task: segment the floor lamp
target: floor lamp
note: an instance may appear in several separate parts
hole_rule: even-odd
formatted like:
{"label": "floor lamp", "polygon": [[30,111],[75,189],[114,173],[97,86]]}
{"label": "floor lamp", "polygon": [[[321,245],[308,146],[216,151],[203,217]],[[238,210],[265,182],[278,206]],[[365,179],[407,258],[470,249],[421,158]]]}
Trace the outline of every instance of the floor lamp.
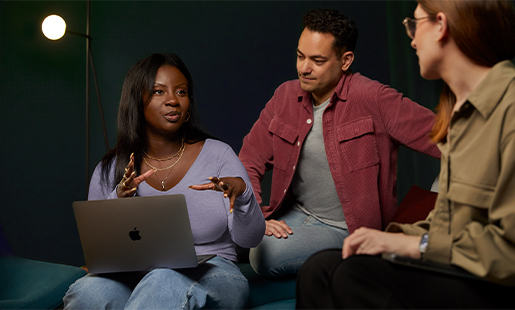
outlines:
{"label": "floor lamp", "polygon": [[68,33],[86,38],[86,195],[88,194],[89,182],[90,141],[90,111],[90,65],[92,71],[99,109],[106,150],[106,152],[109,151],[109,144],[107,134],[102,106],[95,69],[91,46],[92,37],[90,35],[90,0],[87,0],[87,11],[86,34],[83,34],[72,31],[66,29],[66,23],[59,15],[50,15],[42,22],[42,31],[47,38],[51,40],[57,40],[63,37],[65,33]]}

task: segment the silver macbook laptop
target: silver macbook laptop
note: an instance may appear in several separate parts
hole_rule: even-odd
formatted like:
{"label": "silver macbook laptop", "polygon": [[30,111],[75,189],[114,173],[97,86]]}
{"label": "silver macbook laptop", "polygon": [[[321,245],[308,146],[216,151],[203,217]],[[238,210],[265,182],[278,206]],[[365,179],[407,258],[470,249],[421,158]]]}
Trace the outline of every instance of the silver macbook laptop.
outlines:
{"label": "silver macbook laptop", "polygon": [[195,267],[216,255],[208,255],[196,256],[186,202],[183,194],[172,195],[137,197],[118,199],[83,201],[74,202],[73,207],[87,267],[90,273],[104,273],[151,270],[157,268],[169,268],[174,269]]}

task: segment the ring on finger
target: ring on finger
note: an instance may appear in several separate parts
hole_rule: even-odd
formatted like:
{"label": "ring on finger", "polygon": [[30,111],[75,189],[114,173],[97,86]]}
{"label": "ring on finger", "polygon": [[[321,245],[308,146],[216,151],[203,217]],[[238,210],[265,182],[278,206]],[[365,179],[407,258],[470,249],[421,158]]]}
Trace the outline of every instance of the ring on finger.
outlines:
{"label": "ring on finger", "polygon": [[129,188],[127,187],[124,180],[122,183],[122,184],[125,189]]}

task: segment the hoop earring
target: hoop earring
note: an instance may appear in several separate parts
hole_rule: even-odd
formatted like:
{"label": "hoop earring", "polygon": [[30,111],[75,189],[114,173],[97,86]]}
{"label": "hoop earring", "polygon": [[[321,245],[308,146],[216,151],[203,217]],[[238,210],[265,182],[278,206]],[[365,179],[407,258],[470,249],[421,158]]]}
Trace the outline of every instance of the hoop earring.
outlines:
{"label": "hoop earring", "polygon": [[190,113],[188,111],[188,115],[185,121],[184,120],[185,123],[189,121],[190,117]]}

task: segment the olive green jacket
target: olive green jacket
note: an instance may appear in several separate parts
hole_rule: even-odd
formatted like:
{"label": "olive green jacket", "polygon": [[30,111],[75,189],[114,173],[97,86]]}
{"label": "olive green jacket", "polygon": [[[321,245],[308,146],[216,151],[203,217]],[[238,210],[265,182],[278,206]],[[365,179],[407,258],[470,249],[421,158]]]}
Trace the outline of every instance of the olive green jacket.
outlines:
{"label": "olive green jacket", "polygon": [[439,183],[439,192],[435,207],[424,221],[420,221],[412,225],[392,223],[387,227],[388,231],[397,232],[401,231],[409,235],[420,235],[429,231],[428,245],[423,259],[440,263],[456,265],[489,281],[511,286],[515,286],[515,68],[511,61],[504,61],[495,65],[485,78],[469,96],[466,102],[452,117],[447,142],[437,144],[442,153]]}

